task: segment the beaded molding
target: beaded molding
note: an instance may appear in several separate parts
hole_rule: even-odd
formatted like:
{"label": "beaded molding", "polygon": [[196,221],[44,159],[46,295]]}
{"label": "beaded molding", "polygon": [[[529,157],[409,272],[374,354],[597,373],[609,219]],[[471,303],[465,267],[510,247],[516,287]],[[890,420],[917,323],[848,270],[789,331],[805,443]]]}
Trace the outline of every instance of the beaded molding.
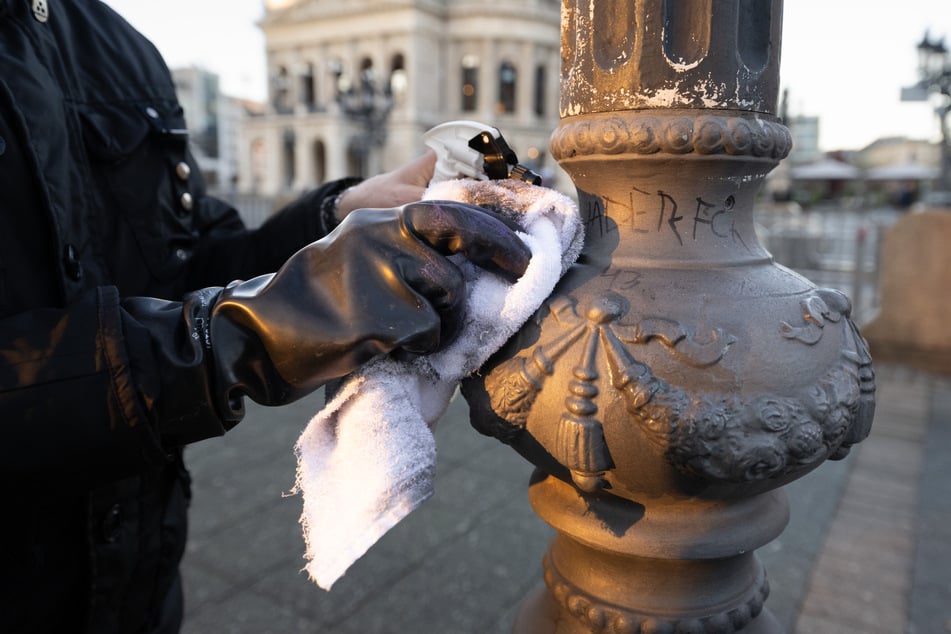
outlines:
{"label": "beaded molding", "polygon": [[643,114],[632,113],[622,115],[587,115],[577,120],[563,120],[552,136],[551,145],[552,155],[558,160],[594,154],[618,155],[623,154],[638,154],[643,155],[664,154],[683,155],[687,154],[743,156],[780,160],[788,155],[792,147],[792,137],[787,127],[775,121],[748,117],[705,115],[698,116]]}

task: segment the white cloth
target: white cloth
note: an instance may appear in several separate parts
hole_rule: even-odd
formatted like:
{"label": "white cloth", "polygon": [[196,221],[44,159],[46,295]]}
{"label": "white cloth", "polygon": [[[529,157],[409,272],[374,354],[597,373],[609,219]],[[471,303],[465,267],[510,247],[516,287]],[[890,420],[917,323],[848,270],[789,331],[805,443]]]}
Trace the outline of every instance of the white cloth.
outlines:
{"label": "white cloth", "polygon": [[306,568],[312,580],[326,590],[387,531],[433,494],[436,448],[431,429],[444,412],[460,379],[475,371],[531,317],[577,257],[583,241],[583,230],[574,201],[556,191],[512,180],[487,181],[455,180],[432,184],[423,197],[429,200],[458,200],[499,210],[524,228],[519,234],[533,254],[525,274],[513,285],[453,255],[467,280],[467,317],[460,336],[443,351],[407,362],[384,357],[371,361],[349,377],[322,410],[311,420],[295,446],[298,461],[295,491],[303,495],[303,512],[300,520],[306,544]]}

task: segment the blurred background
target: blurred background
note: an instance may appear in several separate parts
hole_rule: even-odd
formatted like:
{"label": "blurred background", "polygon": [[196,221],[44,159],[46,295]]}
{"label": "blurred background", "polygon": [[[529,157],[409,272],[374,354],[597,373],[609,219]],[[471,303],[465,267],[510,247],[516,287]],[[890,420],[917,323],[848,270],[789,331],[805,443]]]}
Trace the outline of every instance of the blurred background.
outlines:
{"label": "blurred background", "polygon": [[[398,166],[423,150],[420,135],[435,124],[454,119],[472,119],[498,126],[523,162],[545,176],[547,184],[572,193],[572,184],[549,155],[548,139],[558,122],[559,0],[416,2],[316,2],[304,0],[171,0],[161,3],[106,0],[155,43],[172,67],[198,157],[214,194],[235,202],[251,226],[259,224],[278,205],[323,181],[349,175],[369,175]],[[951,209],[947,128],[949,73],[947,34],[951,32],[951,14],[945,0],[908,0],[899,6],[868,0],[795,0],[784,7],[781,117],[794,137],[794,151],[769,177],[756,211],[761,238],[779,262],[799,270],[819,284],[843,289],[852,297],[858,323],[866,322],[877,308],[881,236],[902,215],[929,209]]]}
{"label": "blurred background", "polygon": [[[854,319],[872,340],[880,387],[873,435],[844,462],[828,463],[790,487],[792,522],[781,538],[758,551],[774,581],[769,605],[790,632],[872,634],[951,632],[951,382],[951,330],[945,326],[951,283],[951,155],[947,117],[951,107],[950,12],[947,0],[788,0],[784,10],[780,117],[793,135],[794,151],[769,176],[754,210],[759,236],[778,262],[852,297]],[[548,139],[558,124],[560,5],[559,0],[164,0],[105,0],[157,44],[173,71],[197,156],[213,194],[233,202],[251,227],[260,224],[273,210],[320,182],[350,175],[366,176],[396,167],[423,151],[422,133],[445,120],[472,119],[498,126],[523,162],[545,176],[546,184],[572,194],[573,186],[548,153]],[[316,589],[302,576],[298,500],[281,497],[293,485],[293,442],[322,399],[320,394],[293,406],[270,411],[249,403],[248,420],[222,439],[188,448],[195,483],[192,534],[186,559],[186,632],[457,632],[479,634],[509,631],[519,601],[541,578],[540,556],[552,531],[532,513],[524,496],[530,466],[502,445],[467,429],[465,404],[456,399],[437,432],[440,454],[437,496],[381,540],[330,595]]]}

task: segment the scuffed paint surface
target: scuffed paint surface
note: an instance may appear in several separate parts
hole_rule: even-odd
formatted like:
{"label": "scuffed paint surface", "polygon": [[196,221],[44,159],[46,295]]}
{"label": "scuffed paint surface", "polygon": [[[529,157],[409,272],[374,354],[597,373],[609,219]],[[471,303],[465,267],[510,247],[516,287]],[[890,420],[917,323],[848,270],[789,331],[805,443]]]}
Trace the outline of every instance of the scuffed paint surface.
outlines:
{"label": "scuffed paint surface", "polygon": [[[625,110],[684,108],[735,110],[775,114],[779,83],[769,79],[771,72],[753,72],[743,64],[735,48],[736,42],[728,38],[712,38],[710,48],[699,46],[686,57],[698,57],[688,62],[675,53],[668,59],[664,44],[665,25],[650,3],[640,5],[636,23],[629,24],[637,45],[613,57],[610,64],[597,63],[595,48],[594,0],[582,0],[566,4],[562,13],[563,43],[563,59],[560,116],[565,117]],[[716,11],[729,11],[722,4],[712,3]],[[722,44],[729,43],[734,49],[726,50]]]}
{"label": "scuffed paint surface", "polygon": [[708,77],[698,80],[680,75],[669,80],[658,88],[647,88],[626,83],[623,76],[613,76],[614,82],[603,82],[599,87],[586,80],[571,85],[571,92],[564,91],[561,116],[575,116],[580,114],[618,110],[653,108],[710,108],[717,109],[758,110],[763,100],[740,96],[739,91],[739,82],[735,80],[732,85]]}

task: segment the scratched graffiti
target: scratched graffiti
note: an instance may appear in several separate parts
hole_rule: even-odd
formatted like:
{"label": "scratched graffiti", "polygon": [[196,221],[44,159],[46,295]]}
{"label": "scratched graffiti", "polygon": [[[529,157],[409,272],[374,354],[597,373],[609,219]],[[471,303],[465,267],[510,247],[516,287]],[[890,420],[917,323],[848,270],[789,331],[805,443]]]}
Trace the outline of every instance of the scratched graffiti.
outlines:
{"label": "scratched graffiti", "polygon": [[711,238],[730,241],[750,249],[737,227],[738,214],[735,197],[731,195],[720,201],[710,201],[699,195],[685,201],[663,190],[649,191],[632,186],[626,199],[602,198],[587,193],[580,198],[587,234],[601,236],[620,231],[629,231],[636,234],[666,234],[675,238],[680,246],[684,246],[688,243]]}

